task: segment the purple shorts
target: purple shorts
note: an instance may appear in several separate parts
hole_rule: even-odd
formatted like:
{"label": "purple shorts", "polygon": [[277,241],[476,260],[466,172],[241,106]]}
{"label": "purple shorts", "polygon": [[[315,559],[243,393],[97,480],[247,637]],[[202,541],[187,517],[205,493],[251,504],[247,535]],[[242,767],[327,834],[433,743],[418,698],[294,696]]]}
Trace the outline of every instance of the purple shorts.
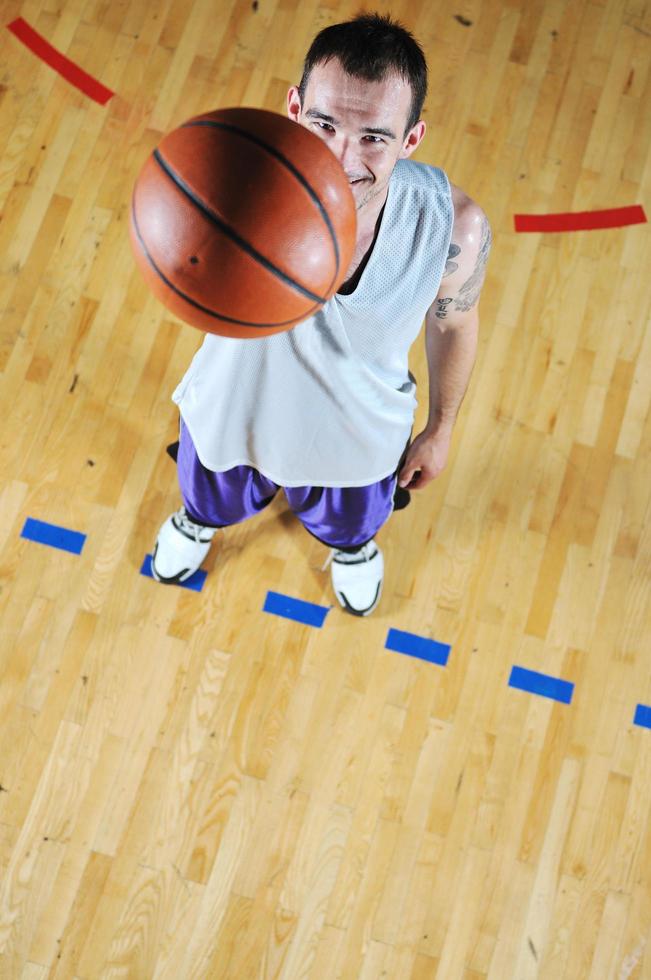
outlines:
{"label": "purple shorts", "polygon": [[[310,533],[329,547],[355,549],[371,540],[393,512],[397,481],[398,466],[395,473],[376,483],[367,486],[347,488],[315,487],[310,486],[283,488],[290,508]],[[273,499],[281,487],[250,466],[242,465],[223,472],[214,472],[205,468],[199,459],[189,432],[181,419],[177,464],[178,479],[185,507],[189,517],[197,523],[208,526],[225,527],[242,521],[262,511]]]}

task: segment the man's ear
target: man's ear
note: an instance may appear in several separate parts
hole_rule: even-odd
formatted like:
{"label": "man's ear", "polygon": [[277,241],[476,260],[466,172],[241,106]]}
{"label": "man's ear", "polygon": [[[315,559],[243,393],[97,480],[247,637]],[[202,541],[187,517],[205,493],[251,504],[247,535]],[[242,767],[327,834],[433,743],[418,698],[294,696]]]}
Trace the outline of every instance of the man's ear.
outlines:
{"label": "man's ear", "polygon": [[407,134],[403,142],[403,146],[400,154],[400,158],[405,158],[409,157],[423,140],[426,130],[426,123],[421,119]]}
{"label": "man's ear", "polygon": [[299,122],[302,106],[299,91],[296,86],[292,86],[288,91],[287,98],[287,114],[290,119],[295,122]]}

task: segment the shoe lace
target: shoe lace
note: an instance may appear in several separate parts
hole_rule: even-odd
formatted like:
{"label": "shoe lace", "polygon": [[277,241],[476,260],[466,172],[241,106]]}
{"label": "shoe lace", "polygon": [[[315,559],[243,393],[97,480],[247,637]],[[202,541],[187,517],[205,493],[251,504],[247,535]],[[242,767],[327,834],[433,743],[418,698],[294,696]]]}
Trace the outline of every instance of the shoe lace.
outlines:
{"label": "shoe lace", "polygon": [[337,556],[339,561],[345,564],[347,563],[358,562],[360,558],[366,561],[370,560],[373,556],[376,550],[374,542],[370,541],[356,550],[354,553],[345,552],[332,548],[321,570],[325,571]]}
{"label": "shoe lace", "polygon": [[201,532],[207,529],[202,525],[200,525],[191,520],[187,515],[185,508],[181,508],[176,515],[177,522],[180,530],[192,537],[198,545],[201,543]]}
{"label": "shoe lace", "polygon": [[321,570],[322,572],[327,570],[333,559],[335,554],[335,549],[330,549],[329,553],[324,564],[322,565]]}

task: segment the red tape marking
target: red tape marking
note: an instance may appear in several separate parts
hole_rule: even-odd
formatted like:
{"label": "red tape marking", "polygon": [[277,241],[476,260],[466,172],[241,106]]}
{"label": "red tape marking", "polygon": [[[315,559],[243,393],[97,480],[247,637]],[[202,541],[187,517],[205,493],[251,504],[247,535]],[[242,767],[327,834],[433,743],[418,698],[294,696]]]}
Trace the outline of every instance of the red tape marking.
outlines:
{"label": "red tape marking", "polygon": [[620,227],[636,224],[644,223],[648,220],[641,205],[635,205],[619,208],[581,212],[538,215],[515,214],[514,219],[516,232],[553,232],[591,230]]}
{"label": "red tape marking", "polygon": [[38,57],[44,61],[70,83],[96,102],[104,105],[116,94],[85,72],[54,48],[23,19],[19,17],[6,27]]}

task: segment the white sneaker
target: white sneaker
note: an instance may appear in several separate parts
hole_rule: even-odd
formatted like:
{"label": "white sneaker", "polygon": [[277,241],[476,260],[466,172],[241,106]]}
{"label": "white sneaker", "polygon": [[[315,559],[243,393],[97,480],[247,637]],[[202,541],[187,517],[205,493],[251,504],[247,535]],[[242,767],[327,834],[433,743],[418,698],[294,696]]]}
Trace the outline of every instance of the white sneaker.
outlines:
{"label": "white sneaker", "polygon": [[159,531],[151,563],[152,576],[159,582],[166,584],[179,584],[191,577],[200,567],[208,552],[217,528],[203,526],[194,522],[188,516],[183,506],[166,520]]}
{"label": "white sneaker", "polygon": [[359,616],[369,615],[378,605],[382,590],[384,566],[382,552],[372,540],[353,553],[344,552],[334,549],[331,555],[331,576],[333,588],[338,600],[346,612]]}

